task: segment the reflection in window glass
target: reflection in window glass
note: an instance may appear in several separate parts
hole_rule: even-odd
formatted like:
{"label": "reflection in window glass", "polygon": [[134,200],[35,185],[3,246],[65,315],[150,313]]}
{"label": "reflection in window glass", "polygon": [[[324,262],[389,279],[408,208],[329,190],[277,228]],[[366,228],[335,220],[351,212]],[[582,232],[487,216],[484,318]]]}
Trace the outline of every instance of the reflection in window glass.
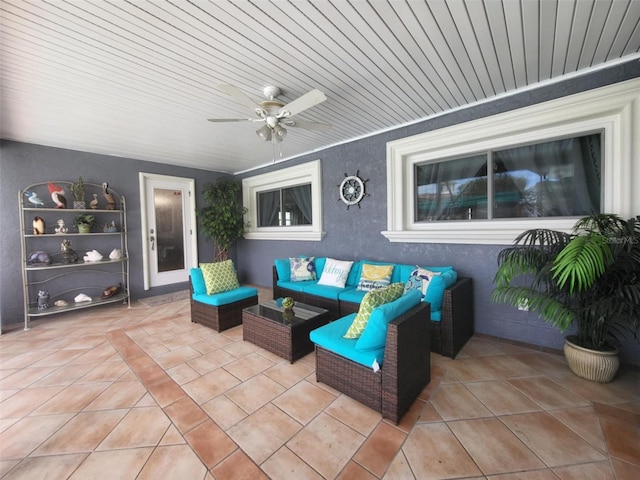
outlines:
{"label": "reflection in window glass", "polygon": [[[447,220],[573,216],[580,216],[600,211],[601,201],[601,134],[592,134],[577,137],[488,152],[484,154],[440,162],[417,165],[415,170],[416,186],[416,222],[422,222]],[[487,164],[493,175],[487,176]]]}
{"label": "reflection in window glass", "polygon": [[312,225],[312,213],[311,184],[304,185],[296,186],[268,192],[260,192],[257,197],[258,209],[258,227],[281,226]]}

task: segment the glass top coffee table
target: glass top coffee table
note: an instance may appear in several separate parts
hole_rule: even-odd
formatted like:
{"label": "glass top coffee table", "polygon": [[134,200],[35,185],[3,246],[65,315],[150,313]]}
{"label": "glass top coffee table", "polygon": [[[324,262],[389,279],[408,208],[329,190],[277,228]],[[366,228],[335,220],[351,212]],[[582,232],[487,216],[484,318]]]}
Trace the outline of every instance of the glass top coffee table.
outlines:
{"label": "glass top coffee table", "polygon": [[277,355],[289,360],[291,363],[312,351],[314,346],[309,337],[309,332],[329,322],[329,314],[328,310],[298,302],[294,306],[292,313],[285,312],[283,308],[277,304],[275,300],[266,302],[243,309],[243,339],[259,346]]}

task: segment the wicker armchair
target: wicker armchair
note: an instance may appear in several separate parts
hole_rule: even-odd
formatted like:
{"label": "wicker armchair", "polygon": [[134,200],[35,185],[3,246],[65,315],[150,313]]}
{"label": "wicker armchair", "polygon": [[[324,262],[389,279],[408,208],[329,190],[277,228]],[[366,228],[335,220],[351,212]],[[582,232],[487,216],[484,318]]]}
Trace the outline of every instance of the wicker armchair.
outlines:
{"label": "wicker armchair", "polygon": [[242,310],[247,307],[258,304],[258,300],[257,289],[256,295],[248,298],[224,305],[216,306],[210,305],[193,300],[193,286],[191,281],[189,281],[190,293],[190,303],[191,321],[208,327],[220,332],[242,323]]}
{"label": "wicker armchair", "polygon": [[374,372],[372,368],[363,366],[316,344],[316,379],[381,413],[383,417],[389,419],[397,424],[430,380],[430,330],[426,320],[430,313],[429,304],[421,303],[389,323],[383,363],[379,371]]}

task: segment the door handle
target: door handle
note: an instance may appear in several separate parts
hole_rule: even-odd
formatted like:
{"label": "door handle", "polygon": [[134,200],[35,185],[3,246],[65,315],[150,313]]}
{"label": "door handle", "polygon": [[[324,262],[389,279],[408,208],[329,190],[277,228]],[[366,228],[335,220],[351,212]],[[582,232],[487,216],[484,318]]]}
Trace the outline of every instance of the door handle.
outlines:
{"label": "door handle", "polygon": [[155,250],[154,245],[155,247],[155,238],[153,235],[149,237],[151,244],[151,250],[153,251]]}

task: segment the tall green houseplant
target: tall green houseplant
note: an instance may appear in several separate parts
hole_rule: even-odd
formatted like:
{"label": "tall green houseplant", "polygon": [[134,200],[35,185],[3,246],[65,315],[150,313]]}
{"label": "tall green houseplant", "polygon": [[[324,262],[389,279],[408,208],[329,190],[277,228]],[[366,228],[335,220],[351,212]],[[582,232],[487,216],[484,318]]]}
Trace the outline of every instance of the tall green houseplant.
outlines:
{"label": "tall green houseplant", "polygon": [[205,236],[214,241],[214,261],[223,261],[228,259],[230,247],[244,234],[245,228],[244,215],[248,211],[242,204],[240,194],[241,188],[239,183],[225,177],[219,179],[214,183],[205,184],[203,191],[205,206],[198,211],[199,221]]}

